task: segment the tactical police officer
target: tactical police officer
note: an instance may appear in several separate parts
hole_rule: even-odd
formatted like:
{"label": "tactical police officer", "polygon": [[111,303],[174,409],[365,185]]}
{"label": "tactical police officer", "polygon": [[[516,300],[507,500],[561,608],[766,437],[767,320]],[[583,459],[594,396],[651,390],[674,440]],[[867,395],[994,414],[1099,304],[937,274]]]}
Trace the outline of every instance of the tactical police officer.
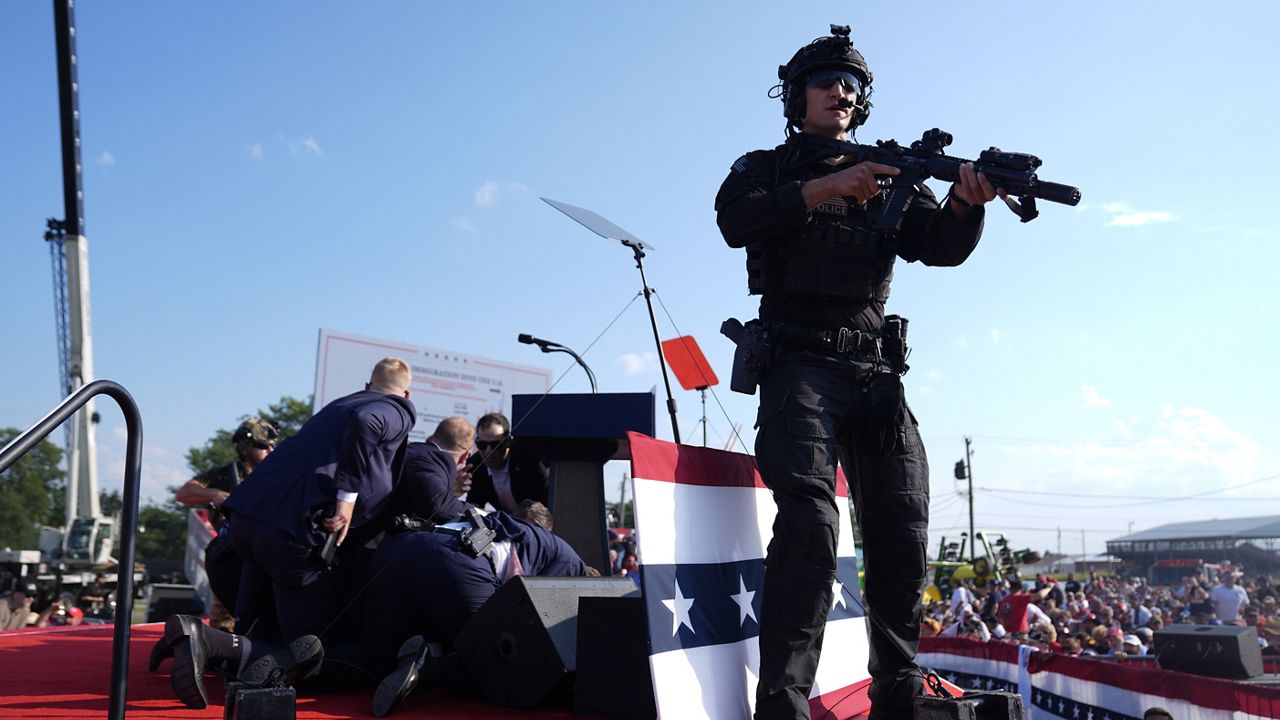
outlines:
{"label": "tactical police officer", "polygon": [[729,247],[747,249],[748,291],[761,296],[759,329],[768,351],[755,353],[762,361],[756,454],[761,474],[779,507],[767,553],[760,623],[760,670],[756,704],[757,718],[805,718],[835,581],[838,516],[834,489],[837,457],[850,481],[863,540],[869,622],[872,719],[909,717],[922,680],[913,659],[918,645],[928,514],[928,466],[914,416],[905,404],[900,377],[905,371],[905,319],[884,315],[895,258],[951,267],[966,260],[981,236],[985,203],[1001,194],[967,164],[942,205],[921,185],[896,237],[871,232],[870,219],[881,201],[879,179],[898,175],[897,168],[871,163],[851,164],[819,147],[823,138],[841,140],[868,118],[872,77],[863,56],[850,44],[848,27],[832,26],[832,33],[800,49],[779,72],[779,91],[787,121],[787,141],[775,149],[751,152],[736,161],[716,197],[717,223]]}
{"label": "tactical police officer", "polygon": [[210,513],[209,522],[217,528],[228,519],[228,514],[221,509],[222,503],[247,475],[273,451],[278,435],[277,429],[264,419],[251,418],[242,422],[231,436],[238,459],[228,464],[215,467],[198,475],[179,487],[175,494],[175,501],[190,507],[212,506],[216,512]]}
{"label": "tactical police officer", "polygon": [[264,419],[250,418],[240,424],[231,436],[237,455],[237,460],[208,470],[189,480],[175,492],[175,501],[190,507],[210,507],[209,522],[219,533],[205,549],[205,568],[214,596],[213,606],[209,610],[211,624],[229,631],[234,629],[234,604],[238,590],[242,563],[231,546],[226,526],[230,511],[222,509],[222,503],[228,496],[274,449],[278,435],[277,429]]}

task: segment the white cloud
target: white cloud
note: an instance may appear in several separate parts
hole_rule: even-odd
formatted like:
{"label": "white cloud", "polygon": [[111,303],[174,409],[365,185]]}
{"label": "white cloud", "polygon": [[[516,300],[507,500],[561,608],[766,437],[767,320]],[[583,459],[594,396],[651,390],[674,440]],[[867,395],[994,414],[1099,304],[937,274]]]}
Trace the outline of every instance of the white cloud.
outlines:
{"label": "white cloud", "polygon": [[279,138],[280,142],[288,147],[291,156],[297,157],[304,153],[312,154],[318,157],[324,157],[324,151],[312,135],[305,138],[299,139],[290,138],[280,133]]}
{"label": "white cloud", "polygon": [[[1015,476],[1036,479],[1030,489],[1086,493],[1176,496],[1203,492],[1256,480],[1260,474],[1261,446],[1245,433],[1236,430],[1206,410],[1189,407],[1164,406],[1157,419],[1147,422],[1131,416],[1128,423],[1112,423],[1112,438],[1085,442],[1047,442],[1008,448],[1006,457]],[[1128,506],[1142,508],[1141,516],[1189,511],[1195,503],[1136,503]],[[1244,503],[1207,503],[1203,506],[1223,516],[1250,514]],[[1251,485],[1213,497],[1269,495],[1267,485]],[[1087,505],[1088,499],[1061,500],[1065,504]],[[1013,487],[1022,483],[998,482],[999,487]]]}
{"label": "white cloud", "polygon": [[1171,213],[1164,211],[1137,211],[1124,202],[1107,203],[1102,206],[1103,211],[1112,216],[1105,224],[1104,227],[1134,227],[1157,223],[1176,222],[1179,218]]}
{"label": "white cloud", "polygon": [[[192,477],[181,454],[159,445],[144,443],[142,463],[140,469],[140,505],[163,504],[172,498],[172,488],[182,484]],[[127,433],[125,428],[118,425],[111,427],[111,433],[98,433],[99,465],[99,486],[102,491],[123,490]]]}
{"label": "white cloud", "polygon": [[994,328],[989,330],[990,337],[993,343],[998,344],[1001,339],[1001,330]]}
{"label": "white cloud", "polygon": [[115,160],[112,154],[105,149],[99,156],[97,160],[98,164],[109,167],[115,165]]}
{"label": "white cloud", "polygon": [[474,193],[476,206],[482,208],[489,208],[497,204],[498,186],[496,181],[488,180]]}
{"label": "white cloud", "polygon": [[939,370],[934,369],[927,372],[927,378],[932,381],[936,381],[942,378],[942,374]]}
{"label": "white cloud", "polygon": [[1095,386],[1085,385],[1080,387],[1080,394],[1083,399],[1084,406],[1090,408],[1108,407],[1112,404],[1112,399],[1102,396]]}
{"label": "white cloud", "polygon": [[646,351],[641,353],[627,353],[614,360],[622,366],[625,373],[630,376],[642,375],[657,370],[657,357],[655,352]]}
{"label": "white cloud", "polygon": [[522,183],[515,181],[513,181],[508,184],[509,189],[519,192],[527,192],[528,190],[527,186]]}
{"label": "white cloud", "polygon": [[263,149],[261,143],[254,143],[249,149],[250,157],[255,160],[261,160],[263,157]]}
{"label": "white cloud", "polygon": [[473,224],[469,217],[463,216],[455,219],[453,223],[454,226],[462,230],[473,233],[477,233],[478,229]]}

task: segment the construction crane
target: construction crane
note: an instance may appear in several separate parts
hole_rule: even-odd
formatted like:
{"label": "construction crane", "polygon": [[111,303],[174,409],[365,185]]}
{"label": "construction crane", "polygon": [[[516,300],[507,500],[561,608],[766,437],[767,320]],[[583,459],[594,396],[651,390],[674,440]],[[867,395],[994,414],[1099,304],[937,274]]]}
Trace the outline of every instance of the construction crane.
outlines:
{"label": "construction crane", "polygon": [[[93,379],[88,254],[84,215],[74,0],[53,0],[58,74],[64,205],[64,218],[47,220],[45,237],[51,252],[55,306],[55,317],[62,396],[68,396]],[[98,490],[95,427],[98,417],[91,400],[68,424],[66,432],[67,468],[67,496],[65,524],[60,544],[61,562],[71,567],[103,566],[110,561],[114,530],[113,520],[102,516]]]}
{"label": "construction crane", "polygon": [[[78,88],[74,14],[74,0],[53,0],[58,74],[64,205],[63,219],[48,218],[44,237],[49,245],[52,263],[61,396],[68,396],[93,379],[87,238],[85,232],[79,127]],[[98,489],[95,426],[98,418],[91,400],[66,425],[67,487],[65,522],[62,527],[43,527],[40,532],[38,550],[0,548],[0,590],[16,581],[35,582],[43,593],[66,592],[86,585],[115,562],[111,556],[117,529],[116,519],[102,516]]]}

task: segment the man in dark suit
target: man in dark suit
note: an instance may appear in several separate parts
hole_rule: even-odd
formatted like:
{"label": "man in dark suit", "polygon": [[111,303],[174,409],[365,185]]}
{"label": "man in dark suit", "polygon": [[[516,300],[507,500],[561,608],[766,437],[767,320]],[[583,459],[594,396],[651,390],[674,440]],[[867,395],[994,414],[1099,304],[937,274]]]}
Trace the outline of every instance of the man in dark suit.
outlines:
{"label": "man in dark suit", "polygon": [[548,505],[550,470],[532,447],[513,441],[509,420],[502,413],[489,413],[480,418],[476,425],[476,445],[478,452],[468,463],[468,467],[473,467],[470,477],[471,487],[466,500],[472,504],[482,508],[487,503],[498,509],[514,514],[523,500],[532,500]]}
{"label": "man in dark suit", "polygon": [[[319,671],[325,653],[320,642],[354,649],[329,655],[358,657],[358,648],[341,633],[353,634],[353,623],[339,621],[345,592],[355,588],[370,550],[362,547],[381,532],[381,519],[392,496],[416,413],[407,399],[412,378],[409,366],[399,358],[385,358],[375,365],[366,389],[330,402],[303,425],[296,434],[267,457],[228,495],[221,507],[233,510],[229,537],[244,563],[237,606],[243,628],[253,627],[253,620],[265,621],[255,629],[254,638],[211,630],[192,616],[174,616],[167,622],[164,640],[173,650],[172,688],[183,703],[198,710],[207,706],[202,677],[209,659],[240,667],[238,677],[260,682],[277,675],[286,683],[303,680]],[[320,550],[332,532],[341,549],[333,565],[322,558]]]}
{"label": "man in dark suit", "polygon": [[441,523],[456,518],[471,506],[460,498],[466,491],[458,475],[470,453],[475,434],[469,422],[462,417],[450,417],[441,421],[431,436],[421,443],[412,443],[408,446],[399,492],[404,494],[404,502],[416,517],[436,523]]}
{"label": "man in dark suit", "polygon": [[[428,656],[428,643],[437,644],[447,652],[464,626],[503,583],[516,575],[582,577],[595,574],[565,541],[550,532],[551,517],[545,507],[527,502],[519,517],[496,511],[481,518],[484,526],[495,533],[491,543],[480,555],[470,551],[461,532],[469,526],[464,522],[453,522],[427,530],[408,532],[387,538],[369,562],[371,578],[362,643],[367,670],[380,675],[388,673],[374,696],[373,715],[384,718],[427,675],[432,687],[448,687],[463,693],[477,688],[458,655],[450,653],[434,662]],[[414,508],[420,516],[424,508]]]}
{"label": "man in dark suit", "polygon": [[[243,629],[256,620],[261,624],[256,637],[274,637],[273,623],[279,631],[279,640],[288,643],[306,635],[318,635],[326,643],[343,641],[340,633],[353,631],[353,624],[337,622],[338,611],[344,606],[343,592],[354,592],[369,550],[363,547],[381,532],[404,455],[416,415],[407,393],[413,376],[408,364],[397,357],[386,357],[376,365],[364,390],[326,404],[248,476],[222,504],[233,511],[229,537],[245,564],[237,606]],[[331,564],[321,558],[321,549],[332,532],[338,543],[337,559]]]}

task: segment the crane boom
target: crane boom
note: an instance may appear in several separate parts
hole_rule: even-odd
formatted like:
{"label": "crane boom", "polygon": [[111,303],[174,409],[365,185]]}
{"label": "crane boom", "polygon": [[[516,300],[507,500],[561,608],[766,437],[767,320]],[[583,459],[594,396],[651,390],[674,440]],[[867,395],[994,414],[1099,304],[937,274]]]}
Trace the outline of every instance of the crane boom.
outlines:
{"label": "crane boom", "polygon": [[[64,219],[49,221],[49,228],[62,247],[61,259],[65,270],[65,287],[55,287],[55,298],[59,303],[59,339],[60,353],[63,392],[68,394],[94,379],[89,294],[88,248],[83,208],[83,194],[74,0],[53,0],[59,95],[64,205]],[[68,478],[67,529],[71,528],[77,518],[101,519],[97,478],[94,405],[91,401],[72,419],[68,443]],[[99,555],[92,539],[88,555]],[[55,248],[55,274],[57,270],[57,252]]]}

